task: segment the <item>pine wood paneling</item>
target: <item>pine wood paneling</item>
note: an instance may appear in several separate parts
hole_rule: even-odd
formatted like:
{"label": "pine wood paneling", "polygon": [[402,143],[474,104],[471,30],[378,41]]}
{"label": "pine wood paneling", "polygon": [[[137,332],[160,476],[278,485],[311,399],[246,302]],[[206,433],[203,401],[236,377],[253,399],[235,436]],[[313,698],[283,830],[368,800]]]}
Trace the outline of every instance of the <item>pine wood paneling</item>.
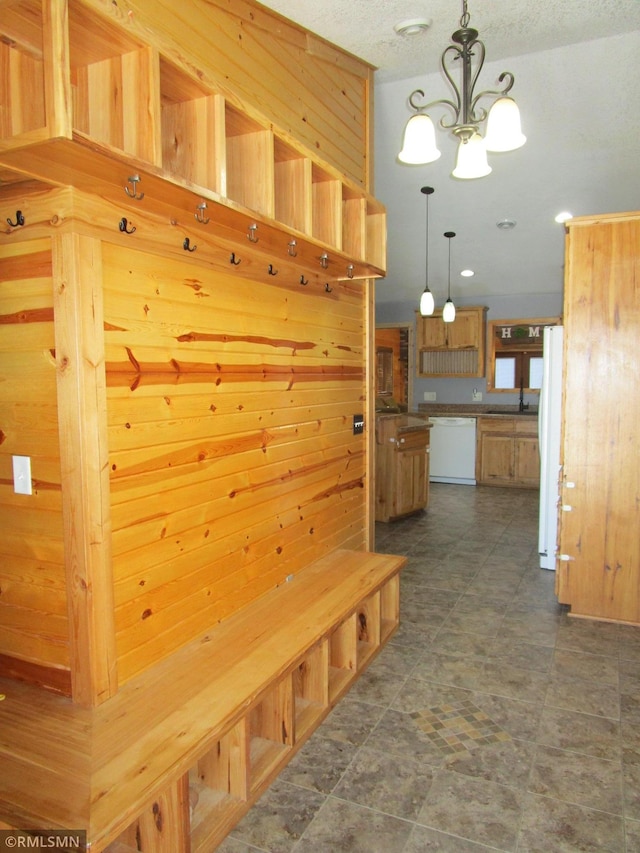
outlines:
{"label": "pine wood paneling", "polygon": [[332,285],[332,293],[275,283],[270,286],[202,267],[104,243],[103,248],[105,345],[114,592],[119,675],[125,680],[253,600],[320,555],[339,547],[365,547],[365,437],[352,435],[353,415],[362,411],[365,397],[363,290],[350,283]]}
{"label": "pine wood paneling", "polygon": [[[0,245],[0,444],[0,653],[7,657],[0,662],[0,670],[6,671],[11,658],[46,667],[69,668],[67,601],[64,566],[60,466],[54,349],[54,324],[51,245],[48,239]],[[12,455],[31,456],[33,495],[15,495],[13,488]]]}

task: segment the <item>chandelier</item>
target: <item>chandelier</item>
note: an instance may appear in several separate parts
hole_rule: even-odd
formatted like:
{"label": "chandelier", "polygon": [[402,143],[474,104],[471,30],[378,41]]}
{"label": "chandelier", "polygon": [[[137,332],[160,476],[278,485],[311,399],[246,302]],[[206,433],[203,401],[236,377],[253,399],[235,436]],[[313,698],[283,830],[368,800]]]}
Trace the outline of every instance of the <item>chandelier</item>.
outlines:
{"label": "chandelier", "polygon": [[[482,177],[492,172],[487,160],[487,151],[502,152],[518,149],[526,142],[526,137],[522,134],[518,106],[508,94],[514,83],[514,75],[507,71],[500,74],[497,82],[504,84],[502,89],[485,91],[475,94],[474,89],[485,59],[485,47],[478,37],[478,31],[468,26],[470,18],[467,8],[467,0],[463,0],[463,9],[459,28],[450,36],[454,43],[448,46],[441,55],[441,67],[454,92],[454,100],[442,99],[420,104],[426,95],[422,89],[415,89],[409,97],[409,104],[416,114],[411,117],[406,125],[402,149],[397,158],[402,162],[409,164],[425,164],[436,161],[442,154],[437,147],[433,121],[426,111],[435,106],[444,106],[453,110],[453,121],[447,123],[445,115],[440,121],[440,126],[452,132],[459,140],[456,165],[452,173],[455,178],[470,179]],[[461,91],[454,81],[449,66],[456,61],[460,62],[462,82]],[[489,111],[477,104],[481,98],[497,96]],[[486,136],[481,135],[480,126],[486,120]]]}

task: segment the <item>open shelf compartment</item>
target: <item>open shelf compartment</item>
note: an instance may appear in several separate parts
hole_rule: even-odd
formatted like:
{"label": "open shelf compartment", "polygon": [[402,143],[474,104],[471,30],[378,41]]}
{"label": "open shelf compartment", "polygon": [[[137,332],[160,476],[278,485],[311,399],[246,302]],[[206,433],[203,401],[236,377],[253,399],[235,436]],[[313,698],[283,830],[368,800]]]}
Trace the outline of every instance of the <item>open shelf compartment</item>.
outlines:
{"label": "open shelf compartment", "polygon": [[400,619],[400,577],[398,573],[390,579],[380,590],[380,639],[381,643],[385,643],[398,627]]}
{"label": "open shelf compartment", "polygon": [[161,57],[160,66],[162,165],[164,170],[188,182],[224,195],[225,155],[225,99],[219,94],[213,93],[207,88]]}
{"label": "open shelf compartment", "polygon": [[309,158],[276,137],[274,143],[274,189],[275,218],[286,226],[307,235],[312,233],[312,191],[312,164]]}
{"label": "open shelf compartment", "polygon": [[45,96],[45,66],[43,54],[43,35],[41,3],[36,0],[22,2],[3,7],[0,30],[0,138],[5,142],[11,140],[16,144],[21,144],[25,137],[36,131],[44,131],[47,124]]}
{"label": "open shelf compartment", "polygon": [[314,162],[312,169],[312,235],[315,239],[341,250],[342,246],[342,182]]}
{"label": "open shelf compartment", "polygon": [[242,718],[201,757],[189,773],[189,801],[191,824],[192,851],[209,851],[246,810],[245,805],[249,795],[248,769],[249,765],[249,742],[246,718]]}
{"label": "open shelf compartment", "polygon": [[250,792],[256,791],[271,780],[284,764],[292,747],[294,735],[293,716],[293,693],[291,676],[286,676],[270,688],[248,714],[249,746],[249,766]]}
{"label": "open shelf compartment", "polygon": [[357,645],[357,666],[358,670],[363,668],[380,647],[380,591],[365,600],[358,608],[356,615]]}
{"label": "open shelf compartment", "polygon": [[227,102],[225,108],[226,170],[226,196],[241,205],[271,218],[275,217],[274,186],[274,135],[271,131],[235,108]]}
{"label": "open shelf compartment", "polygon": [[324,715],[329,704],[328,669],[329,643],[325,640],[308,652],[292,672],[294,707],[295,743],[299,742],[309,735],[316,727]]}
{"label": "open shelf compartment", "polygon": [[356,676],[357,660],[357,650],[356,613],[353,613],[333,631],[329,638],[329,698],[333,704],[353,681]]}
{"label": "open shelf compartment", "polygon": [[161,150],[159,74],[159,57],[157,51],[139,41],[119,27],[92,13],[80,3],[69,0],[69,51],[73,114],[72,125],[77,132],[112,148],[157,166],[161,165]]}

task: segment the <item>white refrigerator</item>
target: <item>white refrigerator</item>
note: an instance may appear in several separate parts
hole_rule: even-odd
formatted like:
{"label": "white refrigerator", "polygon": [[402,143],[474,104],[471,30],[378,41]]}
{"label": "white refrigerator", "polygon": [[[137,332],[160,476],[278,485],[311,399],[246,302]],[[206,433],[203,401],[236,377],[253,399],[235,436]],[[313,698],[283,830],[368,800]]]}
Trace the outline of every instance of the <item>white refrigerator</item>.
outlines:
{"label": "white refrigerator", "polygon": [[564,330],[562,326],[550,326],[543,329],[543,372],[538,415],[539,423],[540,469],[539,547],[540,567],[544,569],[555,570],[557,547],[560,475],[561,471],[560,460],[562,397],[563,345]]}

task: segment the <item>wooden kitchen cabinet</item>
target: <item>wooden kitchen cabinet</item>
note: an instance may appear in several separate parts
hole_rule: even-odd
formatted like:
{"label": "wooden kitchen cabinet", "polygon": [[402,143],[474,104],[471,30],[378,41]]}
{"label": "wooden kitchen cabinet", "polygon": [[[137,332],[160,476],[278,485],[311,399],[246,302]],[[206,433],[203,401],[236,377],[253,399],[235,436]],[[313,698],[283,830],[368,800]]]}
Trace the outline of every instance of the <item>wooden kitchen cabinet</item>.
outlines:
{"label": "wooden kitchen cabinet", "polygon": [[640,212],[576,218],[567,223],[564,304],[563,432],[561,451],[562,467],[556,590],[560,603],[569,605],[572,614],[640,625],[640,444],[637,352],[640,316]]}
{"label": "wooden kitchen cabinet", "polygon": [[525,488],[539,488],[539,447],[537,427],[537,418],[524,415],[511,418],[505,417],[484,417],[478,419],[477,426],[476,479],[480,485],[515,486]]}
{"label": "wooden kitchen cabinet", "polygon": [[422,376],[452,376],[483,377],[485,372],[486,314],[488,308],[481,306],[470,306],[457,309],[455,319],[452,323],[445,323],[442,318],[442,310],[435,311],[432,316],[424,317],[416,310],[418,374]]}
{"label": "wooden kitchen cabinet", "polygon": [[375,469],[376,521],[387,521],[407,515],[427,507],[429,498],[429,447],[430,425],[420,418],[404,415],[378,417],[376,421],[376,460]]}

